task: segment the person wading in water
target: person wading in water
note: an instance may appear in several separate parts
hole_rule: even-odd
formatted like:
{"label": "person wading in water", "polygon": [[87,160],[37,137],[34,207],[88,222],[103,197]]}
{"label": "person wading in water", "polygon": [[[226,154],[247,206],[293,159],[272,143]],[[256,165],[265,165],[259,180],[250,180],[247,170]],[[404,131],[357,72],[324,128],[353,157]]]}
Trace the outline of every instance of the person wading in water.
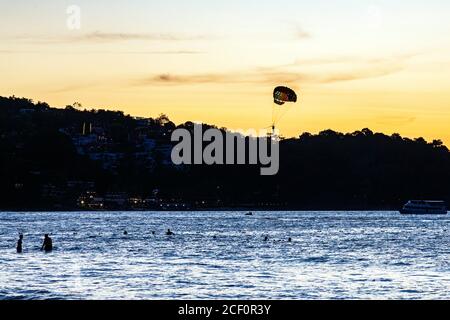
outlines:
{"label": "person wading in water", "polygon": [[22,253],[23,249],[22,244],[23,246],[23,236],[21,233],[19,236],[19,240],[17,242],[17,248],[16,246],[17,253]]}
{"label": "person wading in water", "polygon": [[52,239],[50,238],[48,234],[45,234],[43,245],[42,244],[41,250],[42,252],[42,250],[46,252],[51,252],[53,249]]}

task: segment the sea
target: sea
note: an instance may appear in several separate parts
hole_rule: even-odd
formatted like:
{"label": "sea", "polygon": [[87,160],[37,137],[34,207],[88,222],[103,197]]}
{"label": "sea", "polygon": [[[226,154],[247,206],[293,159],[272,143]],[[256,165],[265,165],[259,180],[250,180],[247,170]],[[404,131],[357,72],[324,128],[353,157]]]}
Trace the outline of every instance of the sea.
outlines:
{"label": "sea", "polygon": [[[114,300],[195,299],[242,299],[246,300],[267,299],[299,300],[348,299],[450,299],[450,216],[403,216],[396,212],[255,212],[251,216],[234,211],[214,212],[197,212],[0,212],[0,299]],[[50,234],[55,249],[50,254],[40,251],[44,233]],[[17,254],[15,248],[19,233],[24,234],[23,253]],[[166,236],[167,229],[171,229],[174,235]]]}

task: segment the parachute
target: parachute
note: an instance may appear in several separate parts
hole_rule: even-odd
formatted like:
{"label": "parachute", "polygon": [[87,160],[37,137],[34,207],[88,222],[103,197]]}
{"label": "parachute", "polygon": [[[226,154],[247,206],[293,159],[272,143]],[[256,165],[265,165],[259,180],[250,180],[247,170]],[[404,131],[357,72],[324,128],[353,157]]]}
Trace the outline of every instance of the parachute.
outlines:
{"label": "parachute", "polygon": [[287,87],[279,86],[274,89],[273,95],[274,99],[274,103],[278,105],[283,105],[287,102],[293,102],[293,103],[297,102],[297,94],[291,89]]}
{"label": "parachute", "polygon": [[[275,131],[275,126],[280,120],[287,112],[293,104],[297,102],[297,95],[294,90],[283,86],[279,86],[274,89],[273,96],[274,102],[272,114],[272,127]],[[288,103],[290,105],[284,105]]]}

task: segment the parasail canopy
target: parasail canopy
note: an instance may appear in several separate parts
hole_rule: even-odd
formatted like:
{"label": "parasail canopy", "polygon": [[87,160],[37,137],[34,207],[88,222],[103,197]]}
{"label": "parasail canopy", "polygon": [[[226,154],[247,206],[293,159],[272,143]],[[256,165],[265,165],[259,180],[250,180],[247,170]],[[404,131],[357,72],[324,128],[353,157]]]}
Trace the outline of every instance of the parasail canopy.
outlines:
{"label": "parasail canopy", "polygon": [[273,93],[274,103],[278,104],[279,105],[283,105],[288,102],[293,102],[293,103],[297,102],[297,94],[291,89],[287,87],[281,86],[275,88]]}

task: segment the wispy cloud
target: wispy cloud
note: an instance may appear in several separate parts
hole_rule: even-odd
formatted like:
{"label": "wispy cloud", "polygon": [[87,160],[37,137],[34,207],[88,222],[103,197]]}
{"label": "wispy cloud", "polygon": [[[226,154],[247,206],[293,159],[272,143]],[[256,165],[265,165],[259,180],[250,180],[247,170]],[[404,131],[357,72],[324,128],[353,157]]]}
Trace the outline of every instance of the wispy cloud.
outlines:
{"label": "wispy cloud", "polygon": [[343,56],[339,56],[335,57],[313,58],[300,58],[298,59],[293,63],[286,66],[312,66],[317,65],[336,64],[340,64],[344,63],[355,62],[356,58],[355,57]]}
{"label": "wispy cloud", "polygon": [[381,57],[371,57],[365,58],[361,57],[349,56],[322,57],[318,58],[301,58],[297,59],[294,63],[286,65],[286,67],[291,66],[311,66],[318,65],[337,64],[335,65],[344,64],[363,64],[370,65],[377,64],[396,63],[400,63],[405,62],[413,58],[423,54],[423,52],[417,52],[413,53],[409,53],[399,54]]}
{"label": "wispy cloud", "polygon": [[15,42],[16,41],[38,43],[71,43],[75,42],[96,43],[121,42],[128,41],[168,41],[166,42],[205,40],[211,37],[204,35],[190,35],[170,33],[110,33],[97,31],[95,32],[71,35],[57,35],[53,36],[45,35],[22,35],[14,37]]}
{"label": "wispy cloud", "polygon": [[348,81],[361,80],[381,77],[386,76],[397,73],[404,70],[404,66],[400,65],[377,65],[372,68],[368,68],[359,70],[355,70],[347,72],[340,72],[328,75],[318,77],[318,82],[323,83],[330,83]]}
{"label": "wispy cloud", "polygon": [[412,123],[417,120],[415,116],[403,115],[394,116],[396,115],[391,115],[389,116],[382,116],[378,117],[375,119],[376,123],[384,125],[406,125]]}
{"label": "wispy cloud", "polygon": [[193,55],[202,54],[206,53],[202,51],[184,50],[168,50],[164,51],[119,51],[99,52],[90,52],[93,53],[97,53],[101,54],[104,53],[121,54],[125,54],[146,55]]}
{"label": "wispy cloud", "polygon": [[98,83],[92,82],[87,82],[89,83],[77,84],[73,84],[60,87],[52,88],[47,91],[48,93],[57,94],[69,92],[78,91],[95,87],[98,88]]}
{"label": "wispy cloud", "polygon": [[170,74],[172,73],[154,75],[143,79],[138,80],[135,84],[140,85],[177,85],[200,84],[233,84],[237,83],[260,84],[268,84],[279,83],[292,84],[300,82],[304,84],[325,84],[349,81],[363,80],[386,76],[400,72],[406,67],[396,59],[379,59],[378,61],[366,62],[364,64],[354,65],[350,68],[341,68],[338,70],[322,71],[309,71],[297,72],[285,67],[258,68],[250,70],[222,73],[188,74]]}
{"label": "wispy cloud", "polygon": [[39,51],[33,50],[0,50],[0,54],[32,54],[39,53]]}
{"label": "wispy cloud", "polygon": [[207,38],[206,36],[194,35],[186,35],[165,33],[110,33],[94,32],[73,37],[77,41],[100,42],[123,41],[130,41],[134,40],[141,41],[183,41],[202,40]]}
{"label": "wispy cloud", "polygon": [[261,72],[255,70],[244,72],[244,71],[224,73],[187,74],[161,74],[138,80],[133,83],[136,85],[175,85],[210,84],[260,84],[277,83],[281,82],[286,83],[292,83],[307,80],[309,76],[299,73],[273,72]]}
{"label": "wispy cloud", "polygon": [[[153,51],[149,50],[139,51],[127,51],[105,50],[91,51],[93,50],[85,51],[81,50],[75,51],[56,51],[52,50],[50,54],[58,54],[65,55],[78,54],[76,55],[83,54],[102,55],[106,54],[117,55],[194,55],[203,54],[206,53],[202,51],[186,50],[157,50]],[[31,54],[48,53],[51,51],[45,50],[30,50],[15,49],[11,50],[0,50],[0,54]]]}
{"label": "wispy cloud", "polygon": [[306,31],[301,27],[297,27],[294,35],[296,39],[305,40],[303,39],[308,39],[312,38],[312,34]]}
{"label": "wispy cloud", "polygon": [[216,73],[194,74],[160,74],[136,81],[135,84],[140,85],[176,85],[199,84],[215,84],[238,83],[253,83],[258,82],[258,78],[254,74],[248,73],[237,73]]}

